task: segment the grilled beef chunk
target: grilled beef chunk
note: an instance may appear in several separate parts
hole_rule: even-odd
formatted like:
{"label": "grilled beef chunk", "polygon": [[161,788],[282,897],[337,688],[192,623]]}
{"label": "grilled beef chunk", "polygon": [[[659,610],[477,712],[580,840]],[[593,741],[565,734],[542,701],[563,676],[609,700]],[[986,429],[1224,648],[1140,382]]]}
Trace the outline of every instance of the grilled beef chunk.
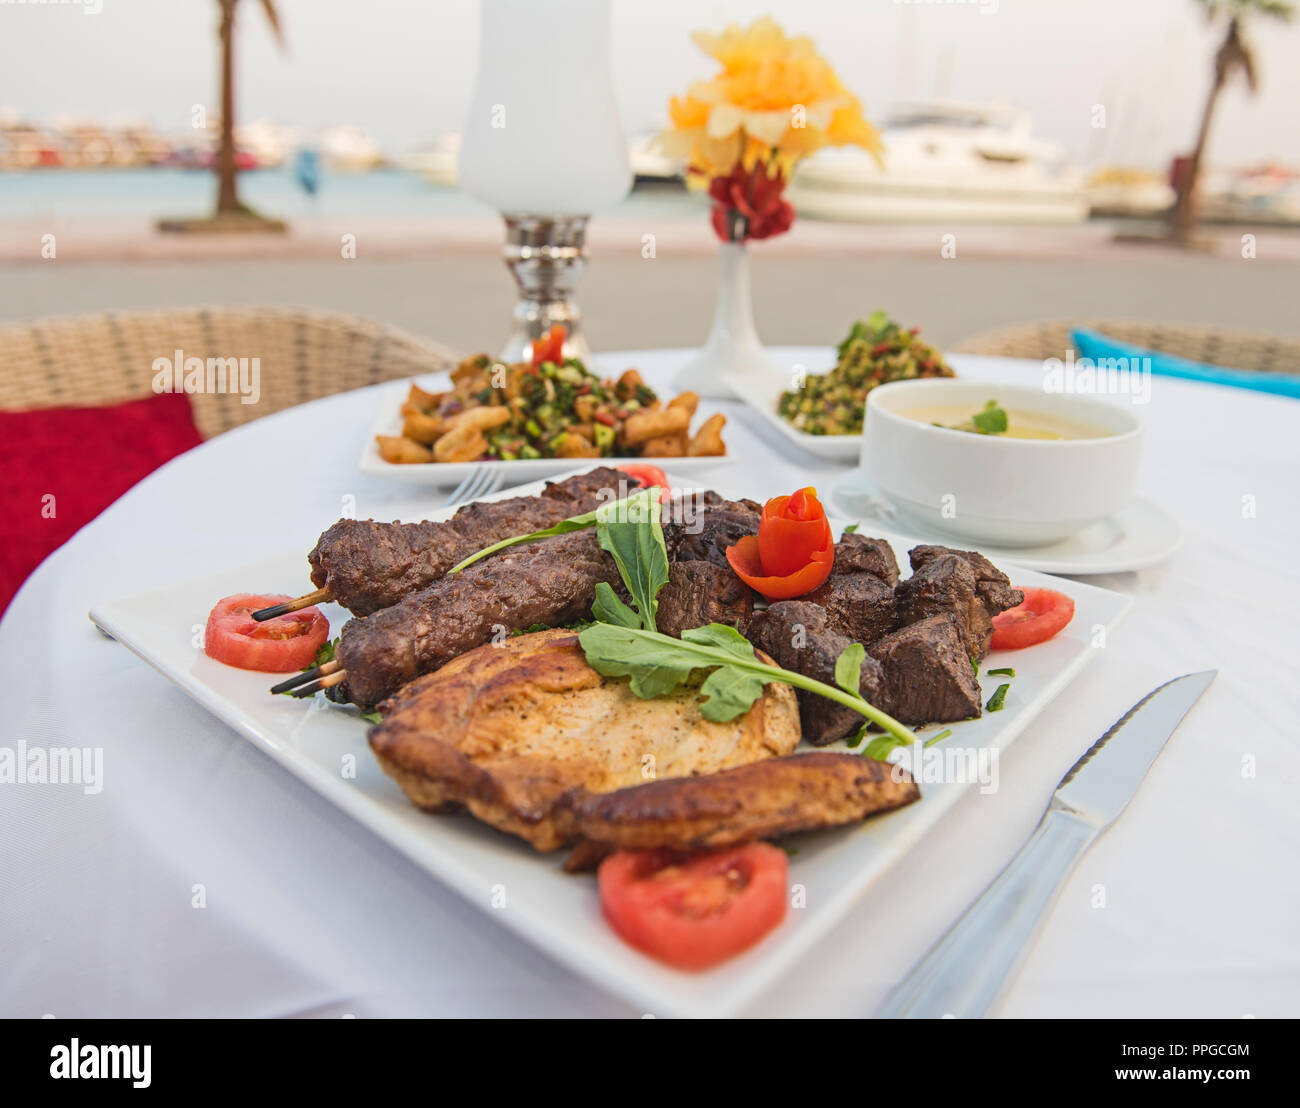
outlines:
{"label": "grilled beef chunk", "polygon": [[856,533],[848,533],[836,544],[833,573],[860,571],[872,574],[891,587],[897,584],[899,579],[899,568],[893,550],[886,540],[866,537]]}
{"label": "grilled beef chunk", "polygon": [[904,723],[951,722],[981,716],[981,694],[972,663],[956,623],[946,615],[940,614],[912,623],[869,645],[867,649],[870,656],[879,660],[883,670],[884,696],[873,703]]}
{"label": "grilled beef chunk", "polygon": [[330,588],[336,601],[357,615],[367,615],[398,603],[404,597],[436,581],[462,559],[501,539],[542,529],[569,517],[596,509],[629,484],[626,474],[604,466],[557,483],[548,483],[541,495],[467,504],[449,520],[405,524],[341,519],[324,532],[309,555],[313,584]]}
{"label": "grilled beef chunk", "polygon": [[860,570],[842,572],[837,568],[821,586],[803,596],[802,600],[817,604],[825,609],[831,627],[856,642],[869,643],[889,632],[895,625],[895,591],[873,573]]}
{"label": "grilled beef chunk", "polygon": [[670,561],[706,561],[729,570],[725,551],[744,536],[757,534],[762,506],[753,500],[725,501],[719,498],[709,500],[696,508],[666,522],[664,526],[665,541]]}
{"label": "grilled beef chunk", "polygon": [[909,559],[914,573],[936,559],[949,555],[956,556],[968,564],[974,573],[976,580],[976,591],[983,603],[990,618],[1009,608],[1019,605],[1024,599],[1023,592],[1012,587],[1008,578],[983,556],[977,552],[960,550],[931,545],[920,545],[909,551]]}
{"label": "grilled beef chunk", "polygon": [[909,578],[899,584],[895,591],[896,605],[896,626],[903,627],[937,615],[942,615],[953,621],[960,635],[968,659],[981,660],[987,653],[992,633],[991,617],[984,603],[977,594],[975,573],[967,562],[954,555],[943,555],[927,562]]}
{"label": "grilled beef chunk", "polygon": [[451,576],[445,576],[387,608],[344,624],[336,654],[347,674],[344,687],[349,700],[367,711],[406,683],[487,642],[504,631],[520,631],[537,625],[558,626],[589,616],[597,582],[617,583],[620,575],[612,558],[599,548],[595,529],[586,529],[510,548]]}
{"label": "grilled beef chunk", "polygon": [[688,561],[669,564],[669,581],[658,594],[656,626],[660,632],[679,638],[682,630],[716,622],[734,626],[744,635],[753,612],[753,592],[731,570],[705,561]]}
{"label": "grilled beef chunk", "polygon": [[[831,626],[826,610],[817,604],[804,601],[781,601],[754,615],[747,636],[754,645],[774,658],[778,665],[835,686],[835,662],[852,641]],[[865,720],[860,714],[813,692],[797,690],[804,739],[815,745],[824,745],[846,737],[856,731]],[[882,702],[885,685],[885,676],[881,665],[869,655],[863,662],[860,690],[865,700],[887,711],[891,710]]]}

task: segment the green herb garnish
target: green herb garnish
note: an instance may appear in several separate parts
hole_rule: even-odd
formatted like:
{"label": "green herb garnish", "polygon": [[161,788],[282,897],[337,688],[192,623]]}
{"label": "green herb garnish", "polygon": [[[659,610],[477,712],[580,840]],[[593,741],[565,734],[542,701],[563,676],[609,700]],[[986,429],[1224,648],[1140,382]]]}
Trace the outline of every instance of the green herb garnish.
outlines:
{"label": "green herb garnish", "polygon": [[980,434],[1001,434],[1007,432],[1009,425],[1009,418],[1006,411],[999,406],[997,400],[989,400],[981,411],[974,413],[968,421],[955,425],[933,424],[936,426],[947,429]]}
{"label": "green herb garnish", "polygon": [[904,739],[892,734],[876,736],[863,752],[863,756],[884,762],[894,750],[900,747],[910,745],[914,741],[910,738]]}
{"label": "green herb garnish", "polygon": [[995,434],[1007,432],[1009,421],[1006,411],[999,406],[995,400],[989,400],[982,411],[974,414],[971,421],[979,432],[986,434]]}
{"label": "green herb garnish", "polygon": [[1016,675],[1014,668],[1007,667],[1005,668],[997,668],[986,671],[988,675],[1015,677]]}
{"label": "green herb garnish", "polygon": [[985,708],[990,712],[1002,710],[1010,685],[1005,683],[998,686],[994,693],[987,703]]}
{"label": "green herb garnish", "polygon": [[[913,734],[897,720],[869,704],[860,695],[757,660],[753,646],[733,627],[716,623],[683,631],[681,639],[642,629],[599,622],[578,635],[590,665],[605,676],[630,677],[633,694],[645,699],[668,695],[692,679],[699,670],[710,671],[700,687],[702,716],[714,722],[728,722],[750,709],[768,683],[781,682],[816,693],[851,708],[879,726],[903,744],[913,742]],[[837,664],[837,677],[847,671],[851,663]]]}
{"label": "green herb garnish", "polygon": [[379,712],[375,711],[376,712],[362,713],[360,714],[360,718],[368,723],[377,724],[382,722],[383,718]]}
{"label": "green herb garnish", "polygon": [[341,638],[337,637],[332,640],[328,640],[318,648],[313,660],[308,666],[302,667],[303,672],[335,660],[335,651]]}
{"label": "green herb garnish", "polygon": [[923,747],[927,748],[936,743],[940,742],[953,734],[952,729],[946,729],[929,738],[923,743]]}
{"label": "green herb garnish", "polygon": [[598,584],[593,612],[598,620],[626,627],[639,627],[656,632],[657,594],[668,581],[669,571],[659,498],[660,489],[656,486],[597,510],[596,526],[599,545],[612,556],[635,606],[635,612],[621,601],[607,583]]}
{"label": "green herb garnish", "polygon": [[846,535],[855,533],[860,529],[860,522],[854,522],[844,528],[842,534]]}
{"label": "green herb garnish", "polygon": [[658,502],[659,487],[641,490],[626,499],[612,501],[592,511],[562,520],[548,528],[504,539],[490,545],[469,556],[450,569],[448,573],[457,573],[480,560],[498,551],[512,546],[589,528],[595,526],[601,513],[612,513],[621,505],[630,505],[635,501],[643,500],[654,492],[656,506]]}

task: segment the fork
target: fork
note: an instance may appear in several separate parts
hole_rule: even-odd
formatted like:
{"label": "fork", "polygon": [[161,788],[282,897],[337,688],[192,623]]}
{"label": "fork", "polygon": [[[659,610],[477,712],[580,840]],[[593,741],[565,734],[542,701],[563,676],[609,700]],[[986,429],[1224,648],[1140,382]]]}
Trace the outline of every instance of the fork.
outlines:
{"label": "fork", "polygon": [[499,468],[499,464],[482,464],[475,467],[452,492],[443,506],[449,507],[468,502],[493,493],[500,488],[504,480],[504,475]]}

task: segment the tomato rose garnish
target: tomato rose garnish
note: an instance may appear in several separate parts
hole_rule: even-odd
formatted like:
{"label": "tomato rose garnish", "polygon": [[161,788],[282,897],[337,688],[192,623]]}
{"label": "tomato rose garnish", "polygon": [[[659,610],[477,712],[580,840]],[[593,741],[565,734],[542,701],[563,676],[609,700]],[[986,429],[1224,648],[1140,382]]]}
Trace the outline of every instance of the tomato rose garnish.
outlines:
{"label": "tomato rose garnish", "polygon": [[830,574],[834,559],[834,547],[833,543],[824,550],[817,552],[809,563],[794,573],[783,576],[766,575],[759,551],[759,540],[757,536],[745,536],[726,550],[726,557],[733,571],[749,586],[770,601],[792,599],[811,591],[824,582]]}
{"label": "tomato rose garnish", "polygon": [[251,612],[293,599],[285,595],[237,594],[220,600],[210,613],[205,628],[204,651],[215,660],[239,668],[268,672],[290,672],[311,665],[319,648],[328,638],[329,626],[325,616],[314,606],[261,622],[252,619]]}
{"label": "tomato rose garnish", "polygon": [[833,546],[830,526],[814,487],[801,489],[791,495],[772,498],[764,506],[758,536],[759,552],[764,572],[770,576],[784,576],[795,573],[804,567],[829,546]]}
{"label": "tomato rose garnish", "polygon": [[742,580],[769,600],[791,599],[817,588],[830,574],[834,559],[834,542],[829,522],[813,487],[807,487],[791,495],[772,498],[764,506],[757,536],[747,536],[726,550],[727,561]]}
{"label": "tomato rose garnish", "polygon": [[785,852],[766,843],[758,842],[686,855],[666,850],[617,851],[601,863],[597,876],[603,913],[614,929],[628,944],[674,967],[695,971],[707,969],[749,948],[782,921],[786,913],[788,864]]}

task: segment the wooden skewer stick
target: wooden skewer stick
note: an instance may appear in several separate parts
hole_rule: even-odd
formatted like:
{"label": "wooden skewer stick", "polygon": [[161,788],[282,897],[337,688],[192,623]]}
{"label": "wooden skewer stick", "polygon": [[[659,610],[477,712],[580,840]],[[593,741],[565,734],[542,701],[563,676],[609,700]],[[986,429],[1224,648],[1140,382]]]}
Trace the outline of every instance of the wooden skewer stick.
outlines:
{"label": "wooden skewer stick", "polygon": [[334,598],[331,589],[327,586],[286,602],[267,607],[251,613],[252,618],[256,621],[261,622],[303,609],[319,603],[326,603]]}
{"label": "wooden skewer stick", "polygon": [[312,667],[294,675],[275,685],[269,690],[273,694],[279,694],[287,692],[301,685],[333,673],[339,669],[341,662],[334,660],[316,667]]}
{"label": "wooden skewer stick", "polygon": [[296,698],[304,698],[315,695],[315,693],[342,683],[346,678],[346,671],[339,669],[310,683],[291,690],[290,694]]}

